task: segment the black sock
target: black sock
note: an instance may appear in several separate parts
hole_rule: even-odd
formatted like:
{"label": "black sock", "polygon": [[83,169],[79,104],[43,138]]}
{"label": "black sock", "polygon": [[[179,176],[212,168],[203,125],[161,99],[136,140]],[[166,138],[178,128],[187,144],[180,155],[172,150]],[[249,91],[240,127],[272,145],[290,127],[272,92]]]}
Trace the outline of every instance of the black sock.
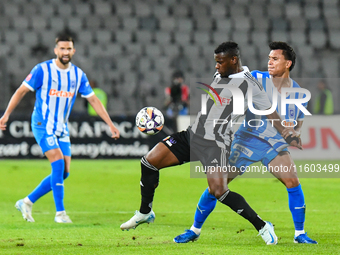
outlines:
{"label": "black sock", "polygon": [[258,231],[262,228],[264,227],[265,223],[256,213],[249,205],[241,195],[231,191],[229,190],[221,196],[218,200],[222,203],[228,206],[234,211],[239,214],[253,224],[253,225]]}
{"label": "black sock", "polygon": [[159,182],[159,173],[158,169],[153,166],[147,161],[145,157],[144,156],[141,160],[141,178],[140,182],[141,190],[141,196],[142,196],[140,209],[139,211],[144,214],[146,214],[150,212],[152,208],[152,205],[154,194]]}

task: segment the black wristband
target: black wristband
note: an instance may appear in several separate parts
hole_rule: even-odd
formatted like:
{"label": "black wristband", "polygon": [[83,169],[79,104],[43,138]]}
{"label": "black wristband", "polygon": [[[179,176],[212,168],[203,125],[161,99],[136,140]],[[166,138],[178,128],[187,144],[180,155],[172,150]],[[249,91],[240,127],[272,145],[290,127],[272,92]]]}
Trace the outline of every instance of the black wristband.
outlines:
{"label": "black wristband", "polygon": [[299,143],[299,138],[297,137],[292,137],[292,135],[289,135],[286,139],[285,137],[285,142],[286,140],[287,144],[289,144],[293,141],[295,140],[297,143],[298,145]]}

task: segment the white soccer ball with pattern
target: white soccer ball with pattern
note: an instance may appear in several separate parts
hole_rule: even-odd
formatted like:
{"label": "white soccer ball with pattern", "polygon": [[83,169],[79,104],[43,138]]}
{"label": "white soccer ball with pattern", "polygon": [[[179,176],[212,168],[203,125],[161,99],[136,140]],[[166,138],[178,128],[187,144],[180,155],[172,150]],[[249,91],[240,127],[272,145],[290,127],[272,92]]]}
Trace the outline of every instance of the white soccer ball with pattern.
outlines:
{"label": "white soccer ball with pattern", "polygon": [[156,134],[163,128],[164,124],[164,117],[161,111],[154,107],[144,107],[137,113],[136,118],[136,125],[141,132],[149,135],[153,135]]}

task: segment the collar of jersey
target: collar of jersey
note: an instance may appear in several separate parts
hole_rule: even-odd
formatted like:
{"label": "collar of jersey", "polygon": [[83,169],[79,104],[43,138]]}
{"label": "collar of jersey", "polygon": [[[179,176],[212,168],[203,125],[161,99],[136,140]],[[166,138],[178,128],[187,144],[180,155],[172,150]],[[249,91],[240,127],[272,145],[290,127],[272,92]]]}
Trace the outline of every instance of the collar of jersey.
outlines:
{"label": "collar of jersey", "polygon": [[244,78],[244,74],[245,72],[249,72],[249,68],[246,66],[242,66],[243,70],[243,71],[238,73],[229,75],[228,79],[229,78]]}
{"label": "collar of jersey", "polygon": [[69,64],[70,64],[68,68],[66,69],[62,69],[58,67],[55,61],[56,61],[56,59],[52,59],[52,62],[54,66],[55,66],[58,71],[63,72],[68,72],[71,68],[72,64],[70,61]]}
{"label": "collar of jersey", "polygon": [[[287,88],[293,88],[294,87],[294,83],[293,79],[289,77],[290,81],[290,86]],[[270,79],[271,81],[273,77],[271,76],[273,75],[269,75]]]}

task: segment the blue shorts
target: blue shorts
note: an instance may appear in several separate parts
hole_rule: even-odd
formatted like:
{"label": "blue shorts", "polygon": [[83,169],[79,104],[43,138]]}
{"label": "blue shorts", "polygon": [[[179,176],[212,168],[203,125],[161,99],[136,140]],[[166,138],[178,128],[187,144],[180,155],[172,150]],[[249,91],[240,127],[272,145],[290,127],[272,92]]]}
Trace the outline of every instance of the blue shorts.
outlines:
{"label": "blue shorts", "polygon": [[[244,171],[248,166],[256,162],[261,161],[263,165],[265,165],[268,169],[268,164],[280,153],[274,150],[270,143],[260,138],[255,136],[242,133],[242,136],[235,134],[234,139],[231,146],[231,151],[229,159],[229,164]],[[282,151],[289,151],[285,147]]]}
{"label": "blue shorts", "polygon": [[71,148],[70,137],[68,136],[58,137],[54,134],[50,135],[46,133],[46,131],[44,127],[40,127],[34,126],[32,124],[32,128],[33,134],[37,142],[41,148],[43,153],[43,154],[48,151],[54,149],[60,148],[64,156],[71,156]]}

